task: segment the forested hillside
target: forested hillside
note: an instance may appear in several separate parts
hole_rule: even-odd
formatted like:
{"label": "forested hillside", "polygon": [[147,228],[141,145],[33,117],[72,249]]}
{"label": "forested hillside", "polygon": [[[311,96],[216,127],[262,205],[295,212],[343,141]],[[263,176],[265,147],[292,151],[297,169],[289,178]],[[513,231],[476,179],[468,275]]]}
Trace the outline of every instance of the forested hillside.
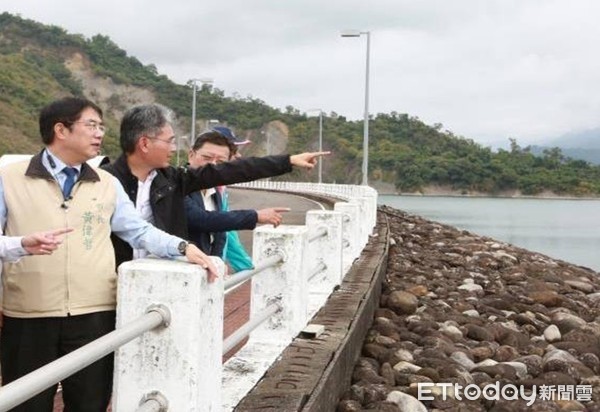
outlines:
{"label": "forested hillside", "polygon": [[[156,102],[172,107],[179,116],[177,131],[181,136],[189,136],[192,93],[190,85],[178,85],[159,73],[155,66],[144,64],[118,47],[110,38],[100,34],[88,39],[55,26],[48,26],[3,12],[0,16],[0,153],[33,153],[41,148],[37,127],[37,115],[41,107],[52,100],[67,95],[82,95],[98,103],[105,111],[105,120],[109,128],[103,152],[113,158],[118,154],[118,123],[123,111],[134,104]],[[403,192],[417,192],[431,186],[440,186],[462,193],[482,192],[492,194],[515,192],[531,195],[549,191],[562,195],[597,196],[600,192],[600,167],[565,158],[559,149],[548,150],[541,156],[534,156],[528,148],[521,148],[513,139],[510,150],[496,152],[444,130],[441,124],[431,126],[410,115],[393,112],[374,115],[370,123],[370,182],[387,182]],[[256,97],[226,97],[224,91],[206,86],[197,92],[197,131],[202,131],[208,119],[217,119],[253,141],[246,154],[262,155],[268,153],[293,152],[317,149],[318,119],[310,117],[290,106],[283,110],[275,109]],[[335,153],[324,162],[324,182],[359,183],[362,146],[362,121],[349,121],[333,112],[324,117],[324,147]],[[317,174],[297,174],[295,178],[315,180]]]}

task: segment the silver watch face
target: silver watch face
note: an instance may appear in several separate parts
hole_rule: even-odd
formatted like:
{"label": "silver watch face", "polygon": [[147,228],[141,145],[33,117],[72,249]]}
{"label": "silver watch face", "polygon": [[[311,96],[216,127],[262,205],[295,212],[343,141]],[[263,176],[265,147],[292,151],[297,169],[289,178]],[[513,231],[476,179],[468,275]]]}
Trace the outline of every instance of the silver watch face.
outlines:
{"label": "silver watch face", "polygon": [[189,242],[183,241],[181,242],[180,242],[178,246],[178,250],[181,255],[185,255],[186,250]]}

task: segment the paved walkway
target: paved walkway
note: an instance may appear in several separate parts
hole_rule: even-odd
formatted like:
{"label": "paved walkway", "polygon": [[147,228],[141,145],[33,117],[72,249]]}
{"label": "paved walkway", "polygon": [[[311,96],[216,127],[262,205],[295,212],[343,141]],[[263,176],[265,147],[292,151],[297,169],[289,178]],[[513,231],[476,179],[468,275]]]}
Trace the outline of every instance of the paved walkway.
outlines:
{"label": "paved walkway", "polygon": [[[289,225],[303,225],[305,222],[305,215],[308,210],[332,209],[330,205],[324,202],[323,203],[297,195],[286,193],[269,192],[258,190],[236,189],[229,189],[230,193],[230,209],[259,209],[271,207],[288,207],[292,209],[290,212],[285,213],[282,224]],[[250,255],[252,254],[252,231],[248,230],[244,231],[239,231],[240,238]]]}

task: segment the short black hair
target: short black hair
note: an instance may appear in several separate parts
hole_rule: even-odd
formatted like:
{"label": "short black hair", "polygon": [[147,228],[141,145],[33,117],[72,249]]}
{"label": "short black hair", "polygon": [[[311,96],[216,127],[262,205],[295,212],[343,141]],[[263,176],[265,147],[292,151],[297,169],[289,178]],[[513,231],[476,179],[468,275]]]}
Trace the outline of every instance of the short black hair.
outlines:
{"label": "short black hair", "polygon": [[206,143],[211,143],[220,146],[225,146],[229,148],[230,152],[230,157],[234,155],[237,151],[237,147],[226,137],[220,133],[216,131],[209,131],[201,134],[197,137],[193,145],[192,150],[196,151],[202,147]]}
{"label": "short black hair", "polygon": [[48,145],[52,143],[54,139],[54,127],[57,123],[61,123],[70,128],[75,122],[79,120],[83,111],[88,108],[92,108],[102,119],[103,113],[99,106],[87,99],[80,97],[67,97],[54,101],[46,106],[40,111],[39,122],[39,128],[41,137],[44,144]]}

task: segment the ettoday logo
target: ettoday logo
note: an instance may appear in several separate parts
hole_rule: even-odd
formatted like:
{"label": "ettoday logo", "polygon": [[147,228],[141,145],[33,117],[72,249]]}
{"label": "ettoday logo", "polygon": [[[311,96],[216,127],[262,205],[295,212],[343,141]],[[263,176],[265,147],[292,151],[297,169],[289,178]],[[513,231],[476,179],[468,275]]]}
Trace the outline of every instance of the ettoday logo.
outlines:
{"label": "ettoday logo", "polygon": [[417,399],[421,401],[434,400],[436,395],[441,396],[442,400],[452,397],[460,401],[464,399],[469,400],[476,400],[482,397],[488,400],[517,400],[522,399],[526,401],[527,406],[531,406],[536,399],[545,400],[566,400],[591,401],[592,389],[591,385],[534,385],[530,388],[526,388],[522,385],[507,384],[502,386],[497,382],[480,387],[475,384],[463,385],[451,383],[436,383],[424,382],[418,383],[418,387]]}

